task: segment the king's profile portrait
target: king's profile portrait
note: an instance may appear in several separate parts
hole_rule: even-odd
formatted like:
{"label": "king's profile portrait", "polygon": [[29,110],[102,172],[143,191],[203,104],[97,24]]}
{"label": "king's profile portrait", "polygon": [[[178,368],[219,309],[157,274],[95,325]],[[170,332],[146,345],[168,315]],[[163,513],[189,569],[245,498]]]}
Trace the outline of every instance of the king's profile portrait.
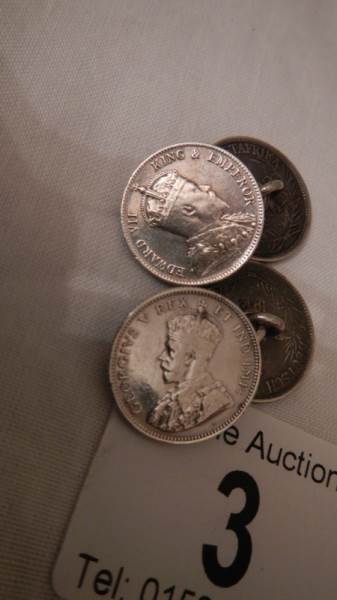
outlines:
{"label": "king's profile portrait", "polygon": [[226,256],[230,257],[241,251],[242,247],[247,245],[254,233],[256,223],[253,215],[245,211],[239,212],[232,211],[229,203],[221,198],[208,184],[198,184],[191,179],[181,175],[177,170],[173,169],[162,173],[147,187],[137,185],[133,188],[142,194],[142,211],[145,222],[151,227],[157,227],[170,232],[185,239],[187,247],[186,252],[191,261],[191,270],[205,275]]}
{"label": "king's profile portrait", "polygon": [[155,427],[165,431],[175,432],[185,430],[197,426],[220,411],[233,407],[234,401],[223,382],[215,379],[210,370],[210,362],[222,338],[222,334],[218,326],[210,320],[204,310],[201,309],[193,313],[179,315],[167,321],[167,330],[163,349],[158,358],[164,383],[168,386],[167,392],[154,404],[148,416],[148,422]]}

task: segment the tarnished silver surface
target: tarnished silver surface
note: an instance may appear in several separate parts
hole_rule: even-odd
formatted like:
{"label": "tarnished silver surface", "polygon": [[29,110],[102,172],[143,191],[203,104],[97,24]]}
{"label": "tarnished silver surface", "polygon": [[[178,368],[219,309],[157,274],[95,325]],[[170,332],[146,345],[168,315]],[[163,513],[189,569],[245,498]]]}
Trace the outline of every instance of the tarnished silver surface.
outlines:
{"label": "tarnished silver surface", "polygon": [[[234,136],[219,141],[216,145],[232,153],[244,163],[253,174],[261,188],[265,204],[265,221],[262,236],[254,255],[255,259],[266,261],[276,261],[286,256],[298,247],[302,242],[308,229],[311,218],[311,208],[308,190],[300,174],[291,162],[278,150],[269,144],[257,139],[243,136]],[[280,186],[275,185],[278,180]]]}
{"label": "tarnished silver surface", "polygon": [[204,440],[229,427],[244,411],[254,396],[259,381],[261,366],[260,351],[253,327],[241,310],[229,300],[208,290],[193,288],[176,288],[152,297],[130,314],[114,341],[110,365],[110,380],[116,401],[124,416],[141,432],[155,439],[175,443],[188,443]]}
{"label": "tarnished silver surface", "polygon": [[124,193],[121,212],[123,231],[128,244],[135,257],[151,272],[167,282],[182,285],[198,285],[210,283],[228,277],[243,265],[254,252],[263,231],[264,205],[260,189],[250,171],[236,158],[229,153],[213,146],[197,143],[186,143],[164,148],[144,161],[133,174]]}
{"label": "tarnished silver surface", "polygon": [[[301,295],[285,277],[272,269],[255,261],[251,261],[230,279],[215,285],[213,289],[229,298],[234,302],[251,318],[252,313],[265,315],[270,312],[273,318],[264,318],[266,333],[261,341],[262,369],[260,381],[254,401],[260,402],[280,399],[293,390],[295,386],[299,383],[308,367],[313,350],[314,335],[312,321],[307,307]],[[260,318],[260,325],[264,322]]]}

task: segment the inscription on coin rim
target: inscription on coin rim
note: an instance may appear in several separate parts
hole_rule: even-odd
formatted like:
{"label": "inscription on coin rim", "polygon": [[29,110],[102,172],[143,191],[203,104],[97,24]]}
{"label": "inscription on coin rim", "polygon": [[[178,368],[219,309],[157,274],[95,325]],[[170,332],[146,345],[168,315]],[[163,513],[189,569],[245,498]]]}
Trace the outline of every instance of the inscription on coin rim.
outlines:
{"label": "inscription on coin rim", "polygon": [[[171,443],[191,443],[208,439],[224,430],[234,423],[241,415],[252,400],[257,389],[261,372],[261,353],[258,345],[253,327],[245,315],[233,302],[214,292],[200,288],[180,287],[182,288],[166,291],[158,294],[147,300],[130,313],[116,337],[113,344],[109,368],[109,377],[115,398],[122,413],[139,431],[155,439]],[[146,424],[139,423],[135,417],[139,412],[131,388],[120,390],[115,380],[125,381],[123,375],[118,377],[118,361],[120,357],[122,346],[125,350],[123,356],[128,356],[128,345],[125,341],[125,334],[129,335],[131,346],[138,334],[137,330],[131,325],[138,316],[138,321],[147,323],[148,317],[145,310],[156,303],[161,299],[171,298],[182,294],[193,295],[201,295],[216,301],[221,305],[230,307],[244,325],[244,329],[251,341],[251,345],[254,356],[254,363],[249,365],[253,370],[251,387],[246,396],[246,400],[240,403],[233,415],[209,432],[198,434],[179,435],[175,434],[168,435],[163,432],[158,432]],[[241,352],[245,355],[247,351],[247,343],[242,337]],[[240,324],[237,324],[237,335],[240,340]],[[241,384],[245,382],[245,370],[242,374]],[[130,410],[130,406],[135,406],[134,416]],[[244,362],[243,366],[246,370],[249,364]],[[127,393],[127,399],[123,394]]]}
{"label": "inscription on coin rim", "polygon": [[270,271],[287,285],[298,298],[301,303],[301,307],[305,316],[307,331],[310,341],[310,347],[306,350],[307,358],[306,363],[302,371],[295,384],[291,388],[291,390],[281,392],[273,389],[275,386],[277,379],[282,381],[294,372],[294,364],[286,365],[283,371],[278,376],[270,377],[263,382],[263,385],[269,389],[271,394],[276,394],[269,398],[260,398],[256,396],[254,399],[254,403],[259,404],[277,401],[287,396],[288,394],[293,392],[303,381],[303,379],[307,374],[313,359],[315,338],[313,321],[310,312],[302,295],[299,291],[288,279],[288,278],[270,266],[262,265],[256,260],[250,261],[255,264],[260,268],[264,268]]}
{"label": "inscription on coin rim", "polygon": [[[291,173],[294,181],[288,180],[287,185],[293,186],[296,182],[304,200],[304,213],[305,217],[304,224],[301,235],[298,237],[298,241],[294,247],[278,253],[274,256],[265,256],[261,255],[256,252],[252,258],[261,262],[273,262],[289,256],[295,253],[299,250],[306,239],[309,231],[312,217],[311,205],[309,192],[301,174],[291,161],[278,149],[263,140],[247,136],[229,136],[216,142],[214,146],[222,147],[222,144],[228,145],[233,144],[243,144],[245,151],[243,154],[250,154],[249,149],[249,144],[253,149],[256,145],[256,156],[261,160],[265,159],[274,169],[275,165],[270,159],[273,153],[278,160],[279,165],[283,167],[282,172],[286,167]],[[265,153],[263,157],[257,152],[261,147]],[[235,155],[239,160],[241,159]]]}
{"label": "inscription on coin rim", "polygon": [[[280,400],[293,392],[302,381],[309,371],[313,356],[315,339],[313,322],[307,305],[302,295],[299,291],[288,279],[276,269],[266,265],[257,260],[251,260],[238,275],[240,277],[250,266],[259,270],[265,277],[266,272],[270,273],[270,276],[278,279],[283,283],[284,289],[284,296],[287,298],[290,290],[298,300],[305,319],[305,329],[310,341],[309,345],[303,350],[298,351],[294,361],[284,362],[284,367],[280,374],[263,379],[262,375],[253,402],[257,404],[268,403]],[[242,311],[251,310],[258,312],[267,312],[271,310],[271,305],[266,306],[264,297],[258,298],[254,293],[254,306],[246,303],[247,297],[241,296],[245,301],[245,307],[238,297],[234,298],[226,288],[222,291],[216,292],[232,298]],[[291,375],[298,375],[295,370],[299,360],[299,353],[306,358],[305,364],[291,389],[286,391],[276,389],[281,381],[282,385],[286,379]],[[260,281],[264,283],[270,283],[270,280],[267,281],[261,273]],[[258,396],[260,387],[263,386],[265,391],[261,392],[261,397]],[[270,397],[265,396],[266,391],[269,391]],[[234,278],[227,283],[231,284],[235,280]],[[282,315],[278,309],[277,314]],[[289,290],[286,294],[287,287]],[[261,354],[263,359],[263,351]]]}
{"label": "inscription on coin rim", "polygon": [[[130,227],[128,198],[131,193],[133,185],[137,183],[139,174],[145,165],[154,161],[159,157],[168,153],[177,153],[178,150],[185,150],[186,147],[192,148],[194,153],[196,149],[202,148],[209,150],[210,154],[204,159],[209,163],[219,167],[214,161],[217,154],[227,159],[232,163],[233,156],[227,151],[212,145],[196,142],[186,142],[161,149],[143,161],[132,174],[124,191],[121,209],[121,223],[124,235],[130,249],[135,258],[146,268],[156,276],[159,277],[169,283],[196,286],[204,285],[218,281],[228,277],[239,269],[252,256],[256,249],[262,235],[264,220],[264,205],[260,189],[254,177],[246,166],[238,158],[234,157],[239,164],[244,176],[241,182],[236,180],[237,172],[231,171],[232,165],[228,164],[229,173],[240,187],[245,186],[245,180],[249,181],[254,191],[254,196],[256,203],[256,229],[249,245],[239,258],[230,266],[215,274],[192,278],[176,273],[172,274],[159,270],[138,252],[134,238],[132,235],[135,231],[134,225]],[[185,152],[172,156],[171,162],[176,155],[176,161],[185,159]],[[246,202],[250,205],[253,200],[246,190]],[[167,167],[166,164],[159,168]],[[214,154],[213,159],[211,153]]]}

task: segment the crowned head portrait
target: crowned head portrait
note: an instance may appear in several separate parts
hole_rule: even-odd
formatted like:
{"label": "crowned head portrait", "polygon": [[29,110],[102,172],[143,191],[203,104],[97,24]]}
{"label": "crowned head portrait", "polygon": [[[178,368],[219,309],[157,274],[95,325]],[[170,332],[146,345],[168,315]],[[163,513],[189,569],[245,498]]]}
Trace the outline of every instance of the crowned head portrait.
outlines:
{"label": "crowned head portrait", "polygon": [[204,309],[200,309],[194,313],[182,314],[167,321],[167,328],[164,346],[162,351],[158,357],[164,383],[168,385],[168,390],[156,403],[149,414],[148,422],[159,429],[172,432],[186,430],[199,424],[218,412],[233,407],[233,400],[223,382],[215,379],[210,370],[210,362],[223,336],[219,326],[208,317]]}
{"label": "crowned head portrait", "polygon": [[231,257],[241,252],[242,247],[246,246],[253,235],[256,224],[253,214],[231,211],[230,204],[224,200],[214,191],[210,185],[198,184],[191,179],[179,174],[176,168],[162,173],[155,178],[148,187],[134,186],[134,188],[142,193],[142,212],[145,222],[151,227],[157,227],[186,239],[186,254],[191,260],[191,270],[205,274],[214,266],[226,256]]}

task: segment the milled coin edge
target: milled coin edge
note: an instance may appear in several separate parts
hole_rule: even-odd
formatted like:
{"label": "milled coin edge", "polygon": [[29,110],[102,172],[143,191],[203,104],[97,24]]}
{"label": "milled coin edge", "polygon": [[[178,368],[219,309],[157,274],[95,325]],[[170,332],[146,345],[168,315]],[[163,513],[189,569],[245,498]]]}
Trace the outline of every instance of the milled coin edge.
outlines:
{"label": "milled coin edge", "polygon": [[[199,286],[214,283],[230,276],[241,268],[249,259],[254,254],[262,235],[264,223],[264,203],[260,189],[253,175],[242,161],[229,152],[213,145],[199,142],[184,142],[172,145],[165,147],[154,153],[141,162],[131,176],[124,190],[121,206],[121,224],[125,240],[131,252],[138,262],[154,275],[167,283],[178,285]],[[180,278],[164,274],[151,265],[147,263],[137,251],[132,237],[130,234],[127,223],[127,212],[128,204],[127,195],[134,180],[145,164],[154,159],[163,152],[169,151],[182,146],[201,147],[223,153],[228,157],[235,158],[250,181],[253,188],[256,194],[257,202],[257,228],[255,232],[250,245],[245,252],[233,266],[217,274],[212,275],[195,279],[184,277]]]}
{"label": "milled coin edge", "polygon": [[[259,382],[261,374],[262,364],[260,347],[257,341],[254,329],[249,320],[237,305],[226,297],[212,291],[202,288],[181,287],[158,293],[137,306],[133,311],[131,311],[117,333],[112,346],[111,354],[109,364],[109,380],[115,400],[121,412],[127,421],[130,423],[139,431],[152,439],[173,444],[187,444],[204,441],[213,437],[230,427],[245,411],[249,404],[253,401]],[[158,433],[149,427],[141,426],[130,412],[125,409],[124,401],[119,398],[120,394],[115,383],[116,379],[116,363],[118,347],[121,340],[125,333],[137,314],[142,312],[148,307],[152,305],[159,300],[169,296],[179,295],[181,294],[189,294],[196,295],[201,294],[229,306],[247,327],[253,346],[255,365],[253,380],[250,390],[245,402],[241,403],[235,413],[228,419],[209,433],[188,435],[177,437],[168,435],[164,433]]]}

